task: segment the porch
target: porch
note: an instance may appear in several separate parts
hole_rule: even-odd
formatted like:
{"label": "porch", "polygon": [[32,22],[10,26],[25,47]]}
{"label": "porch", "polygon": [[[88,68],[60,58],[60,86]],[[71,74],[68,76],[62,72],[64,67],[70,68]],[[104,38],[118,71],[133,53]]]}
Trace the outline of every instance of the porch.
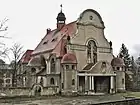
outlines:
{"label": "porch", "polygon": [[77,75],[78,81],[78,85],[77,89],[80,94],[85,94],[83,95],[87,94],[88,95],[97,94],[101,95],[99,94],[115,93],[116,91],[116,75],[114,74],[92,74],[80,73]]}

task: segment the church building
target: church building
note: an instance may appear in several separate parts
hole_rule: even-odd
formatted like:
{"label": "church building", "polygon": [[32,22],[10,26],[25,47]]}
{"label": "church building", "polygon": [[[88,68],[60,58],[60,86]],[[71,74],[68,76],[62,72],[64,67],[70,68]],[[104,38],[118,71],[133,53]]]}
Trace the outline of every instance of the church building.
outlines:
{"label": "church building", "polygon": [[98,12],[92,9],[88,9],[84,10],[76,20],[70,23],[66,24],[66,17],[62,10],[61,6],[61,10],[58,14],[56,19],[57,21],[56,29],[52,30],[47,28],[47,33],[41,41],[37,46],[32,53],[31,58],[28,64],[31,68],[32,81],[31,84],[33,86],[41,85],[40,92],[49,87],[54,94],[59,93],[63,95],[81,94],[88,95],[100,93],[115,93],[119,91],[125,91],[125,67],[124,63],[122,59],[117,57],[114,57],[113,54],[112,42],[107,40],[105,37],[104,32],[105,27],[102,18]]}

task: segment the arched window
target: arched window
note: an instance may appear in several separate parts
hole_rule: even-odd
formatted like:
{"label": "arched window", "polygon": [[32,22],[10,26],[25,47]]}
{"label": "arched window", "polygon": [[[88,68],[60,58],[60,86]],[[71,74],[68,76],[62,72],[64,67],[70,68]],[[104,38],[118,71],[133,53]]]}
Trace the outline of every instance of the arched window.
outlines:
{"label": "arched window", "polygon": [[75,81],[76,80],[72,79],[72,85],[75,85]]}
{"label": "arched window", "polygon": [[35,68],[31,68],[31,73],[35,73],[36,71],[36,69]]}
{"label": "arched window", "polygon": [[4,80],[2,79],[0,79],[0,86],[1,88],[4,82]]}
{"label": "arched window", "polygon": [[68,53],[67,52],[67,49],[65,45],[64,47],[64,54]]}
{"label": "arched window", "polygon": [[45,59],[43,55],[40,56],[41,61],[41,65],[42,67],[46,68],[46,63]]}
{"label": "arched window", "polygon": [[124,84],[124,77],[122,80],[122,84]]}
{"label": "arched window", "polygon": [[6,79],[6,83],[10,83],[10,79]]}
{"label": "arched window", "polygon": [[6,72],[6,77],[10,77],[10,72]]}
{"label": "arched window", "polygon": [[54,73],[55,71],[55,61],[53,57],[51,60],[51,72]]}
{"label": "arched window", "polygon": [[75,65],[72,65],[72,69],[74,70],[75,69]]}
{"label": "arched window", "polygon": [[62,89],[64,89],[64,83],[62,83]]}
{"label": "arched window", "polygon": [[41,77],[40,82],[41,85],[43,85],[43,77]]}
{"label": "arched window", "polygon": [[120,70],[120,67],[117,67],[117,70]]}
{"label": "arched window", "polygon": [[50,80],[50,84],[53,85],[54,85],[54,78],[51,78]]}
{"label": "arched window", "polygon": [[91,39],[88,43],[87,48],[87,58],[89,61],[89,63],[91,63],[95,64],[97,61],[97,48],[96,43],[92,40]]}
{"label": "arched window", "polygon": [[1,73],[0,71],[0,77],[4,76],[3,75],[2,71]]}

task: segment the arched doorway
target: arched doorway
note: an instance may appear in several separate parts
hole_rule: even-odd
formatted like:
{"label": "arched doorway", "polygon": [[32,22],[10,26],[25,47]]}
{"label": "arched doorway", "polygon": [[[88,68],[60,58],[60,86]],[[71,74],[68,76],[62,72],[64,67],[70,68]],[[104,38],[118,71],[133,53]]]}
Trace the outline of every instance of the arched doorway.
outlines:
{"label": "arched doorway", "polygon": [[34,84],[32,89],[34,93],[34,96],[41,96],[41,92],[43,91],[43,87],[39,84]]}

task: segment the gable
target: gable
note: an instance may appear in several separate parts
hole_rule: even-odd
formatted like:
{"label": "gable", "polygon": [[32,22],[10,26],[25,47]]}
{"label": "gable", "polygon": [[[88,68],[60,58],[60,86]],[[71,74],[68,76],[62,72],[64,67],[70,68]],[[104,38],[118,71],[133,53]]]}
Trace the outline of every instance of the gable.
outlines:
{"label": "gable", "polygon": [[89,72],[91,73],[98,74],[114,74],[114,72],[112,68],[112,67],[109,62],[105,61],[100,61],[98,62],[91,68]]}
{"label": "gable", "polygon": [[78,19],[78,22],[85,25],[87,24],[91,24],[95,26],[96,27],[100,28],[104,28],[104,24],[101,17],[99,13],[92,9],[88,9],[84,11],[83,11]]}

